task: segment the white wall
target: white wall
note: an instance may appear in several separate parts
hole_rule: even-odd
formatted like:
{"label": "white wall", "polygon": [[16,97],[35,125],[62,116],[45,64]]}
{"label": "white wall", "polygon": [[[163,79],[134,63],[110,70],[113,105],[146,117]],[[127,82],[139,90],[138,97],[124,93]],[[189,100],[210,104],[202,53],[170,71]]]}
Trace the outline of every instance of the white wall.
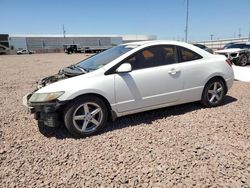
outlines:
{"label": "white wall", "polygon": [[11,46],[15,46],[13,47],[17,50],[18,49],[27,49],[26,37],[9,37],[9,45]]}
{"label": "white wall", "polygon": [[241,37],[243,38],[238,38],[222,39],[216,40],[210,41],[212,40],[204,41],[192,41],[192,44],[197,43],[202,44],[210,48],[214,49],[214,50],[223,48],[225,45],[231,42],[246,42],[250,39],[247,37]]}

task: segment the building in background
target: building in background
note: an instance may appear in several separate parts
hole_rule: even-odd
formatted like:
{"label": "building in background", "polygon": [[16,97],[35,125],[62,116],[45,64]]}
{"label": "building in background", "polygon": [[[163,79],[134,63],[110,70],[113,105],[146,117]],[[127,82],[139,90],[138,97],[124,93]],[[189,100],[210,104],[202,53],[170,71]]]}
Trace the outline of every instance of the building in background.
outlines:
{"label": "building in background", "polygon": [[123,43],[133,42],[140,41],[155,40],[158,38],[154,35],[122,35]]}
{"label": "building in background", "polygon": [[193,41],[190,43],[195,44],[195,43],[198,44],[202,44],[214,50],[222,49],[226,44],[231,43],[244,42],[248,42],[249,38],[247,37],[242,37],[240,38],[236,38],[220,39],[214,40],[198,41]]}
{"label": "building in background", "polygon": [[10,47],[14,50],[26,49],[36,51],[36,53],[62,52],[63,52],[63,46],[66,44],[76,44],[82,47],[105,47],[103,46],[110,47],[115,46],[124,43],[129,42],[140,41],[151,40],[155,40],[158,38],[153,35],[97,35],[66,35],[65,37],[61,35],[6,35],[0,35],[1,36],[5,36],[3,41],[6,43],[6,38],[8,47]]}

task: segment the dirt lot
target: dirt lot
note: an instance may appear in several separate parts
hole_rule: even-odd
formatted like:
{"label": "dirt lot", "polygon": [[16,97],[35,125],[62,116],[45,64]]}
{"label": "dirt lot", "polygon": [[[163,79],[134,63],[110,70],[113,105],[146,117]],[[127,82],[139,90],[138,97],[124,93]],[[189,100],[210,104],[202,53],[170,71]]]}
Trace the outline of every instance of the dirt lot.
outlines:
{"label": "dirt lot", "polygon": [[55,130],[39,129],[32,115],[27,114],[22,105],[22,96],[35,88],[35,81],[41,77],[55,73],[61,68],[74,63],[86,57],[82,54],[67,55],[63,54],[34,54],[36,55],[0,56],[0,183],[0,187],[121,187],[179,187],[190,187],[194,186],[201,187],[250,187],[250,83],[236,82],[226,97],[224,104],[219,107],[211,109],[202,108],[198,103],[187,104],[120,118],[116,121],[109,124],[105,130],[99,135],[83,139],[73,139],[64,128]]}

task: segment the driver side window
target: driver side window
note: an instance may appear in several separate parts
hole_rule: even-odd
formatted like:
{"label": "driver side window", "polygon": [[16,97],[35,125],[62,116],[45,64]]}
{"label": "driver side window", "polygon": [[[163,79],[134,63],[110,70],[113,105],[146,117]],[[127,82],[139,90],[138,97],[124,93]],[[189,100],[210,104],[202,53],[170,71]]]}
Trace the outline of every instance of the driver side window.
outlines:
{"label": "driver side window", "polygon": [[141,51],[137,53],[126,61],[127,62],[131,64],[132,68],[132,70],[136,70],[141,69],[153,67],[165,65],[176,63],[178,62],[177,59],[176,46],[172,45],[162,45],[160,46],[155,46],[144,49]]}

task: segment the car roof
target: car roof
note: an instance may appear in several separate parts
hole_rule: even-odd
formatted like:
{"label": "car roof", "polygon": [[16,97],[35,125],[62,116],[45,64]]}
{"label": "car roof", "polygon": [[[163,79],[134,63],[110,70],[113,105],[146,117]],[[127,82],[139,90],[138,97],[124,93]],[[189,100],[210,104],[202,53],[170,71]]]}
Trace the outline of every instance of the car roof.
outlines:
{"label": "car roof", "polygon": [[122,45],[135,46],[143,46],[148,47],[146,46],[161,45],[172,45],[181,46],[187,48],[196,52],[200,54],[202,54],[202,56],[208,56],[212,55],[208,52],[207,52],[200,48],[191,44],[184,42],[168,40],[149,40],[151,41],[146,41],[136,42],[126,43]]}
{"label": "car roof", "polygon": [[243,44],[250,45],[250,42],[236,42],[234,43],[232,44]]}

